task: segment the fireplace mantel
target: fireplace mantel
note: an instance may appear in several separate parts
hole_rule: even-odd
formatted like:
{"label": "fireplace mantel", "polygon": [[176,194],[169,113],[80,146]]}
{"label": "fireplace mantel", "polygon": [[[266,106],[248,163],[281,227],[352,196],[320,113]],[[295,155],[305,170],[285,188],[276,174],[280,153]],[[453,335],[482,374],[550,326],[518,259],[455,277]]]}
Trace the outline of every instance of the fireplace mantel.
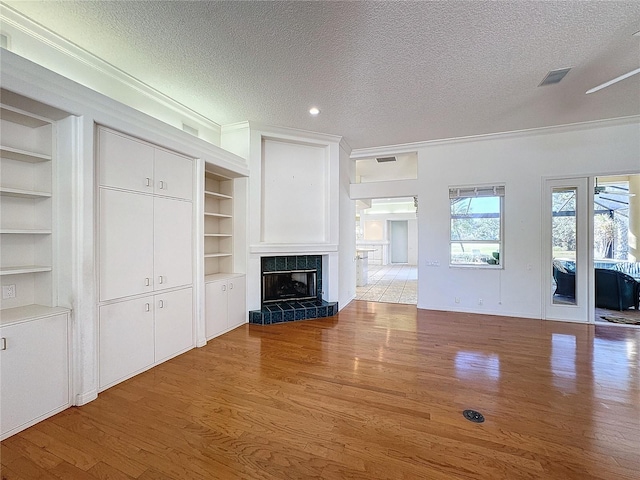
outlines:
{"label": "fireplace mantel", "polygon": [[251,245],[248,251],[252,254],[259,254],[263,256],[278,255],[298,255],[319,254],[319,255],[338,252],[338,244],[272,244],[262,243],[255,245]]}

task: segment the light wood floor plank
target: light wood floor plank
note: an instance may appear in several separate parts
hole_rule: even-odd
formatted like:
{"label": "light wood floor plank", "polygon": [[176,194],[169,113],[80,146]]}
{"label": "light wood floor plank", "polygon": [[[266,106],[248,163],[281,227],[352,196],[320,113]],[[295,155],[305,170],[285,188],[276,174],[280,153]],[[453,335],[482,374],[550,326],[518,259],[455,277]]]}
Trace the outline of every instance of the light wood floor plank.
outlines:
{"label": "light wood floor plank", "polygon": [[[213,479],[399,479],[584,480],[640,480],[640,329],[611,325],[592,326],[512,318],[416,310],[415,306],[353,301],[336,317],[268,326],[246,325],[101,393],[96,401],[57,415],[1,443],[3,479],[39,478],[172,480]],[[462,418],[463,409],[481,410],[487,421],[477,425]]]}

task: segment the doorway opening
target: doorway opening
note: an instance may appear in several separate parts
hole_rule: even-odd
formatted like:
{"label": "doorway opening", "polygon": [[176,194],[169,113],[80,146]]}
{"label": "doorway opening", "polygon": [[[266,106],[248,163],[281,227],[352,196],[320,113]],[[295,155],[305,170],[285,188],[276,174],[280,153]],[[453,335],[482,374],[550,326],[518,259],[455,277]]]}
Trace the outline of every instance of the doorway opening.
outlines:
{"label": "doorway opening", "polygon": [[612,323],[622,325],[640,325],[640,175],[635,175],[607,176],[596,177],[594,181],[593,210],[593,245],[595,301],[595,323]]}
{"label": "doorway opening", "polygon": [[401,197],[397,198],[380,198],[357,202],[356,229],[357,274],[356,299],[389,303],[417,304],[418,264],[417,197]]}

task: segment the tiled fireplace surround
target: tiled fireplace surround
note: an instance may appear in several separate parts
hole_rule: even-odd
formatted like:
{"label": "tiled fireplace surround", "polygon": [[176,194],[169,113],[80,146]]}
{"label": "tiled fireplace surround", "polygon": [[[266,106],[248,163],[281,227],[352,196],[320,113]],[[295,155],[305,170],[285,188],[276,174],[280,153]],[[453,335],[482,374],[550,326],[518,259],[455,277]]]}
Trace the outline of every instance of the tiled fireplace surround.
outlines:
{"label": "tiled fireplace surround", "polygon": [[327,302],[322,299],[322,255],[302,255],[300,256],[273,256],[261,258],[261,277],[263,272],[276,272],[311,269],[317,269],[317,299],[312,300],[281,302],[266,305],[262,304],[262,309],[249,312],[249,323],[254,324],[265,325],[332,316],[338,313],[338,302]]}

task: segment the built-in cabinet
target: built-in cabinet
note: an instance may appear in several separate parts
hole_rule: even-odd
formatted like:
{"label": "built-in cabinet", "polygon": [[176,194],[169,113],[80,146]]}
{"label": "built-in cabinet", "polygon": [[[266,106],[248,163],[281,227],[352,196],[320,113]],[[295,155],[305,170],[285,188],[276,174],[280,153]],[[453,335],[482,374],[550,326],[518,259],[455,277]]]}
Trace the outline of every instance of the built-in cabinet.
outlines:
{"label": "built-in cabinet", "polygon": [[1,438],[3,439],[31,425],[68,407],[70,403],[69,326],[68,309],[31,306],[22,310],[18,317],[14,309],[2,312],[2,326],[0,326],[0,414]]}
{"label": "built-in cabinet", "polygon": [[10,105],[1,105],[0,110],[1,134],[0,157],[0,277],[2,285],[2,298],[0,302],[0,438],[5,438],[70,406],[69,310],[58,306],[57,294],[56,259],[56,188],[56,122]]}
{"label": "built-in cabinet", "polygon": [[192,233],[192,203],[190,202],[105,188],[100,188],[100,301],[106,301],[127,296],[151,292],[155,290],[178,287],[192,284],[193,278]]}
{"label": "built-in cabinet", "polygon": [[156,295],[132,299],[100,306],[100,388],[106,388],[192,347],[193,343],[192,288],[187,288]]}
{"label": "built-in cabinet", "polygon": [[247,322],[246,300],[246,275],[234,272],[234,180],[211,170],[206,170],[204,181],[204,249],[205,291],[205,334],[208,340]]}
{"label": "built-in cabinet", "polygon": [[99,275],[99,328],[100,368],[99,389],[105,389],[150,367],[194,347],[193,286],[193,205],[194,163],[191,159],[109,129],[98,127],[99,201]]}
{"label": "built-in cabinet", "polygon": [[233,274],[231,275],[215,275],[207,277],[208,281],[205,284],[205,332],[208,340],[218,335],[234,328],[246,322],[247,313],[246,306],[246,278],[244,274]]}

